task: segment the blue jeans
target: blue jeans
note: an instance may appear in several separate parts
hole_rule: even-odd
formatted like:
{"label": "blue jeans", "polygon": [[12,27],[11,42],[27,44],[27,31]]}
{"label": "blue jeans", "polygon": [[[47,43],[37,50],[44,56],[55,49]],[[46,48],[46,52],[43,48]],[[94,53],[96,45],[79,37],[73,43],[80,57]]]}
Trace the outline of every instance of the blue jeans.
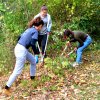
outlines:
{"label": "blue jeans", "polygon": [[81,62],[82,58],[82,54],[84,49],[92,43],[92,40],[90,36],[88,36],[84,42],[83,46],[79,47],[77,50],[77,55],[76,62],[79,63]]}

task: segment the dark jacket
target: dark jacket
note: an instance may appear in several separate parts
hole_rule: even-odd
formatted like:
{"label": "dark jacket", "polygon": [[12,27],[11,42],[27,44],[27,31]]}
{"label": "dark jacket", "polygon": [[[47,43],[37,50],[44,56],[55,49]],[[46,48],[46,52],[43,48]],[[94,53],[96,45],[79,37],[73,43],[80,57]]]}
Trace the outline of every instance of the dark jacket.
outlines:
{"label": "dark jacket", "polygon": [[84,46],[83,45],[84,41],[85,41],[88,36],[88,35],[81,31],[73,31],[73,35],[71,35],[69,36],[70,40],[70,42],[74,42],[78,41],[79,42],[79,46],[78,47]]}

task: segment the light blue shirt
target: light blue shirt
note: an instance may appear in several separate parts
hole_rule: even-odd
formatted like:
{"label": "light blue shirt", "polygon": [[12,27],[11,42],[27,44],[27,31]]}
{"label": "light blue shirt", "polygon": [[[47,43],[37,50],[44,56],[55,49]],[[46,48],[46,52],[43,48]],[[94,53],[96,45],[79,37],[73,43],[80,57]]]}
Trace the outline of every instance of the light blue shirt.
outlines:
{"label": "light blue shirt", "polygon": [[38,40],[38,32],[33,26],[32,28],[28,28],[21,36],[21,37],[18,42],[18,43],[22,45],[28,49],[30,46],[35,45],[31,43],[34,43],[31,41],[36,40]]}

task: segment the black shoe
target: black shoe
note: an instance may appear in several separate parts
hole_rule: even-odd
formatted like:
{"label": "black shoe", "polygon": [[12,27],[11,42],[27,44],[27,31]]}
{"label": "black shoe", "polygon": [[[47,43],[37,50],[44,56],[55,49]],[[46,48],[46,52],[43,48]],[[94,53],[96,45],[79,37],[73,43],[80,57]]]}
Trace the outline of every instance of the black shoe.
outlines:
{"label": "black shoe", "polygon": [[30,76],[31,80],[34,80],[35,78],[35,76]]}
{"label": "black shoe", "polygon": [[44,58],[47,58],[47,54],[46,55],[45,53]]}
{"label": "black shoe", "polygon": [[9,90],[11,88],[6,85],[5,88],[5,89]]}

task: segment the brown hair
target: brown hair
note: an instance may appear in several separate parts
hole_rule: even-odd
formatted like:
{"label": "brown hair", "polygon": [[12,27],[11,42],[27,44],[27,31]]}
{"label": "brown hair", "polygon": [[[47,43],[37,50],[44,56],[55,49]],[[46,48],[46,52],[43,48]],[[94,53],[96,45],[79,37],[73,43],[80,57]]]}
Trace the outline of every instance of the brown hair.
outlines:
{"label": "brown hair", "polygon": [[73,32],[71,30],[67,29],[64,31],[64,36],[70,36],[68,35],[73,34]]}
{"label": "brown hair", "polygon": [[28,27],[31,28],[33,26],[45,25],[44,24],[43,20],[41,20],[41,17],[36,17],[38,18],[33,19],[28,23]]}
{"label": "brown hair", "polygon": [[43,10],[48,10],[47,6],[45,5],[44,4],[41,8],[41,12]]}

